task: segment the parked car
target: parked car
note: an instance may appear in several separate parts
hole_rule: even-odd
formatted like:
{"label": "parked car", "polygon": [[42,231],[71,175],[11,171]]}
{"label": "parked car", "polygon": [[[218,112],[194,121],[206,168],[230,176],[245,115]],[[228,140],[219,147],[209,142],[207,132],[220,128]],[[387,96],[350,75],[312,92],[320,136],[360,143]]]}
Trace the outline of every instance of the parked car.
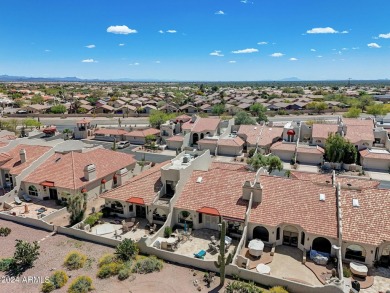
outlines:
{"label": "parked car", "polygon": [[27,114],[27,111],[25,110],[20,110],[16,111],[16,114]]}
{"label": "parked car", "polygon": [[122,149],[127,147],[131,145],[130,144],[129,141],[120,141],[117,146],[119,148],[117,149]]}

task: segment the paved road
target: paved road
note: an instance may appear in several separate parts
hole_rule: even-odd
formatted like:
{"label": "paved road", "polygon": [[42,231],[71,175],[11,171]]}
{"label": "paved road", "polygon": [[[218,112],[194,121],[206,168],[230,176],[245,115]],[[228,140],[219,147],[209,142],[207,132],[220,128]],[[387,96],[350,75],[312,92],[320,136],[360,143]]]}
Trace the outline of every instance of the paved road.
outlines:
{"label": "paved road", "polygon": [[289,116],[282,116],[268,117],[269,121],[275,122],[279,122],[298,121],[317,120],[337,120],[339,116],[340,115],[296,115],[293,115]]}

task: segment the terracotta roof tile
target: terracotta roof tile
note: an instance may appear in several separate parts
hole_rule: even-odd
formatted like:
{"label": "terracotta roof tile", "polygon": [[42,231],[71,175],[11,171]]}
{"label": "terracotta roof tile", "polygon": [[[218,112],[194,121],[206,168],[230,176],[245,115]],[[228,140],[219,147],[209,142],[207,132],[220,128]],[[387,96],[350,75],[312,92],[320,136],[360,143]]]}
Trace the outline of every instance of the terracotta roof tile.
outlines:
{"label": "terracotta roof tile", "polygon": [[148,128],[150,129],[140,130],[135,130],[127,133],[126,136],[141,137],[146,137],[148,135],[159,135],[160,133],[160,131],[156,129],[152,128]]}
{"label": "terracotta roof tile", "polygon": [[363,140],[372,141],[372,143],[375,139],[374,140],[373,126],[359,126],[351,125],[353,126],[348,126],[346,131],[345,138],[349,140],[352,144],[357,143]]}
{"label": "terracotta roof tile", "polygon": [[239,129],[237,133],[237,134],[249,144],[252,145],[256,145],[258,138],[260,134],[261,130],[262,127],[258,125],[240,125]]}
{"label": "terracotta roof tile", "polygon": [[312,137],[315,138],[328,138],[329,134],[332,133],[336,133],[338,130],[338,125],[332,124],[313,124],[312,129]]}
{"label": "terracotta roof tile", "polygon": [[325,152],[325,151],[322,147],[318,146],[314,146],[298,145],[297,152],[297,153],[314,154],[324,154]]}
{"label": "terracotta roof tile", "polygon": [[219,118],[204,118],[200,117],[195,121],[194,126],[192,129],[192,132],[200,132],[213,131],[217,130],[218,127],[221,121]]}
{"label": "terracotta roof tile", "polygon": [[158,164],[151,168],[132,178],[127,182],[123,185],[109,191],[100,196],[103,198],[118,200],[123,201],[128,201],[132,198],[141,198],[146,205],[150,205],[157,193],[162,187],[161,176],[161,168],[169,162],[164,162],[159,164]]}
{"label": "terracotta roof tile", "polygon": [[165,140],[167,141],[182,141],[184,140],[184,136],[180,135],[175,135],[167,139]]}
{"label": "terracotta roof tile", "polygon": [[283,135],[283,128],[281,127],[264,127],[263,132],[262,130],[261,136],[258,143],[260,147],[262,147],[270,145],[278,139],[282,137]]}
{"label": "terracotta roof tile", "polygon": [[244,142],[241,138],[237,136],[238,137],[233,138],[219,139],[218,141],[218,145],[225,146],[235,146],[233,147],[241,146],[245,143]]}
{"label": "terracotta roof tile", "polygon": [[352,126],[369,126],[373,128],[374,127],[374,123],[372,119],[362,119],[346,118],[342,118],[342,120],[343,124],[347,126],[347,127]]}
{"label": "terracotta roof tile", "polygon": [[104,177],[130,165],[135,164],[136,161],[132,155],[122,153],[104,149],[96,149],[85,152],[72,152],[64,154],[56,153],[49,158],[39,167],[22,181],[38,184],[44,181],[52,181],[56,187],[68,188],[73,190],[81,188],[93,181],[86,181],[84,177],[84,167],[90,164],[95,164],[96,168],[96,180],[100,180]]}
{"label": "terracotta roof tile", "polygon": [[282,150],[291,151],[295,152],[296,147],[296,143],[289,143],[281,141],[279,142],[277,142],[271,146],[271,153],[274,150]]}
{"label": "terracotta roof tile", "polygon": [[360,151],[360,153],[361,157],[366,158],[378,159],[385,160],[390,160],[390,153],[388,152],[377,152],[367,149]]}
{"label": "terracotta roof tile", "polygon": [[125,130],[121,129],[116,129],[103,128],[95,130],[94,134],[103,135],[125,135],[129,133]]}
{"label": "terracotta roof tile", "polygon": [[[45,153],[51,149],[51,147],[42,146],[34,145],[23,145],[23,144],[15,147],[11,150],[6,153],[12,158],[0,165],[0,169],[8,169],[10,174],[17,175],[19,174]],[[21,163],[20,158],[20,150],[25,148],[27,160],[25,163]]]}

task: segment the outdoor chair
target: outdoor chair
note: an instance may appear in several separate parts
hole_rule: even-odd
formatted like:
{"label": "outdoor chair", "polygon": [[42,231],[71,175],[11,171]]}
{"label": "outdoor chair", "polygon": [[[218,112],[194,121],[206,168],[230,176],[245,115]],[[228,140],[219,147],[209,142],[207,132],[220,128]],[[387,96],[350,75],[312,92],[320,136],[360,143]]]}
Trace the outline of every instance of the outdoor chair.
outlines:
{"label": "outdoor chair", "polygon": [[30,202],[33,200],[26,194],[21,195],[23,196],[24,201],[29,202]]}
{"label": "outdoor chair", "polygon": [[216,236],[212,236],[210,237],[211,239],[211,243],[215,245],[217,245],[217,241],[215,237]]}
{"label": "outdoor chair", "polygon": [[18,196],[16,196],[15,195],[14,200],[17,205],[21,205],[22,203],[22,202]]}
{"label": "outdoor chair", "polygon": [[211,243],[209,243],[209,247],[210,251],[215,253],[219,253],[219,250],[217,246]]}
{"label": "outdoor chair", "polygon": [[194,253],[194,256],[195,258],[204,259],[205,254],[206,256],[206,251],[204,250],[200,250],[198,253]]}

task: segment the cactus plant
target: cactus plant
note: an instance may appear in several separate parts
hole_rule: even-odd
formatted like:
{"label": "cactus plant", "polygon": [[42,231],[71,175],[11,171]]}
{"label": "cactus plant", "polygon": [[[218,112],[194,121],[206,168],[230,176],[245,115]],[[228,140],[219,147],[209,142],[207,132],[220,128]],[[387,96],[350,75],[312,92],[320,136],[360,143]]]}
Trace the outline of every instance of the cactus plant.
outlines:
{"label": "cactus plant", "polygon": [[214,264],[219,270],[220,274],[220,285],[223,286],[225,282],[225,269],[226,265],[230,263],[232,260],[232,255],[230,252],[226,258],[225,255],[225,246],[226,226],[226,221],[222,221],[221,225],[220,242],[220,252],[218,256],[218,261],[215,261]]}

